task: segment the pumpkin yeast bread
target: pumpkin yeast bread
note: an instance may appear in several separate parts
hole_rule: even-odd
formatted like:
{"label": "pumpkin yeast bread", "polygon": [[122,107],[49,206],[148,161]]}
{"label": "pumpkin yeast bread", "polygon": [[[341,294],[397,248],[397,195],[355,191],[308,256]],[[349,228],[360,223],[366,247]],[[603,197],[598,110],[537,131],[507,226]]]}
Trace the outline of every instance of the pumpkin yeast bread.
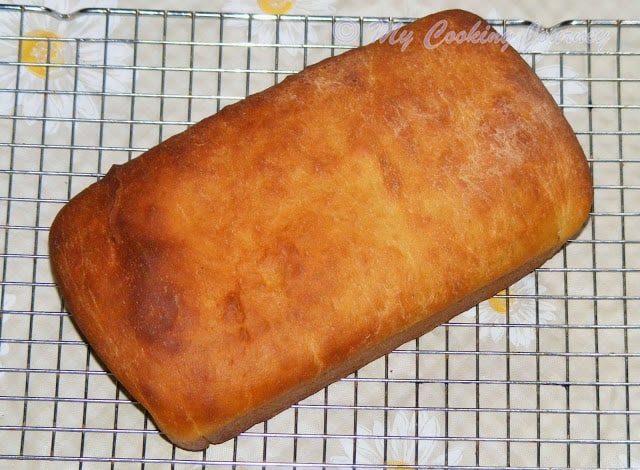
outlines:
{"label": "pumpkin yeast bread", "polygon": [[311,66],[271,88],[225,108],[124,165],[113,167],[105,177],[76,196],[60,211],[50,231],[50,257],[56,281],[77,326],[109,370],[153,418],[161,431],[179,447],[196,450],[228,439],[491,296],[542,264],[583,227],[591,208],[592,192],[589,168],[580,145],[558,106],[526,62],[475,15],[457,10],[430,15],[402,28],[405,42],[394,41],[391,36]]}

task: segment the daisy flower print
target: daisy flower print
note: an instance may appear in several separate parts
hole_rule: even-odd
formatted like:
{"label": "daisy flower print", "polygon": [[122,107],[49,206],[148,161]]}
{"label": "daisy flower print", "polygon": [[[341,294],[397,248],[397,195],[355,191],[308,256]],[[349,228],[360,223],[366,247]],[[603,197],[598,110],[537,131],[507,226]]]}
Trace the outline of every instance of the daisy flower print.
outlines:
{"label": "daisy flower print", "polygon": [[[308,0],[258,0],[254,1],[226,0],[223,4],[223,11],[229,12],[259,14],[282,15],[332,15],[336,12],[335,0],[326,1]],[[305,32],[305,21],[284,21],[278,22],[262,21],[254,23],[252,31],[252,41],[264,44],[274,43],[277,37],[278,43],[284,45],[299,45],[308,42],[316,42],[319,38],[314,26],[310,21]],[[296,55],[302,51],[298,48],[282,48],[291,55]]]}
{"label": "daisy flower print", "polygon": [[548,324],[556,318],[554,305],[546,301],[534,298],[534,296],[546,293],[546,288],[540,284],[536,285],[534,274],[530,274],[515,283],[507,290],[502,291],[490,299],[478,304],[477,313],[475,308],[469,310],[462,315],[466,318],[476,319],[481,324],[479,332],[480,340],[485,341],[489,340],[497,343],[503,339],[507,332],[507,324],[514,325],[509,327],[509,341],[511,346],[525,348],[530,347],[535,339],[536,334],[535,325],[540,324]]}
{"label": "daisy flower print", "polygon": [[[421,468],[427,468],[431,466],[456,465],[461,462],[463,453],[462,449],[448,448],[445,456],[445,447],[443,441],[439,438],[443,437],[442,426],[438,417],[424,411],[416,412],[400,411],[387,415],[387,432],[385,432],[385,425],[382,419],[373,421],[372,427],[358,426],[357,434],[358,438],[354,450],[353,441],[349,439],[341,439],[342,455],[336,455],[331,459],[331,463],[344,465],[359,464],[374,468],[404,467],[417,465]],[[414,439],[417,430],[419,439]]]}
{"label": "daisy flower print", "polygon": [[[69,124],[74,118],[95,119],[100,116],[100,97],[102,92],[115,93],[130,90],[132,79],[131,65],[132,51],[130,45],[117,42],[103,41],[118,24],[116,16],[106,22],[103,15],[81,15],[65,19],[55,14],[28,11],[22,12],[12,11],[0,16],[0,36],[8,39],[0,39],[0,91],[0,114],[22,116],[30,124],[47,117],[47,132],[54,132],[63,124]],[[68,14],[87,7],[94,6],[93,2],[79,1],[44,2],[44,5],[61,14]],[[111,2],[108,6],[117,6]]]}

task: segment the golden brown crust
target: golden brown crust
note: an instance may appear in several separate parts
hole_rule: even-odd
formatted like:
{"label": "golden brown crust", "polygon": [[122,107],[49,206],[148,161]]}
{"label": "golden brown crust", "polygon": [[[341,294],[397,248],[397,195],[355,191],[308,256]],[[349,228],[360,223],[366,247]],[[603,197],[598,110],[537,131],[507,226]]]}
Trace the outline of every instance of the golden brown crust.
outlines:
{"label": "golden brown crust", "polygon": [[50,231],[51,266],[74,320],[104,363],[151,415],[170,440],[190,450],[227,439],[490,296],[540,265],[584,225],[591,205],[591,180],[583,151],[551,96],[518,54],[500,42],[462,41],[430,48],[424,40],[443,19],[449,32],[489,31],[478,17],[462,11],[448,11],[422,19],[402,29],[414,39],[406,46],[387,39],[316,64],[272,88],[226,108],[125,165],[114,167],[103,179],[80,194],[61,210]]}

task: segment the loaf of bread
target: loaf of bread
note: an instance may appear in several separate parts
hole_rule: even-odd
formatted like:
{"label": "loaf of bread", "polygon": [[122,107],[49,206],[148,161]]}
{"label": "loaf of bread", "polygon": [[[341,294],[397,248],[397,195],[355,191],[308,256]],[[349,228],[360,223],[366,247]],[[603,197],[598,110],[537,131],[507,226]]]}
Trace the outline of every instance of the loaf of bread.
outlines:
{"label": "loaf of bread", "polygon": [[458,10],[430,15],[370,44],[318,63],[270,88],[225,108],[125,164],[113,167],[105,177],[76,196],[60,212],[50,230],[50,255],[54,275],[70,313],[91,347],[126,390],[148,411],[166,437],[180,447],[194,450],[227,440],[500,291],[543,263],[584,226],[592,201],[590,170],[580,145],[558,106],[526,62],[477,16]]}

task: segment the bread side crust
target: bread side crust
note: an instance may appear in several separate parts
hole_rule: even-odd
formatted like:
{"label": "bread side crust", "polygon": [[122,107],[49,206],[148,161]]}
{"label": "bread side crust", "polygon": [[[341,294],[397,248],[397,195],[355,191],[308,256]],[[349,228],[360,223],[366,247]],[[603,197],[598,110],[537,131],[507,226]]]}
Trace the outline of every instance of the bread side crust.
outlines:
{"label": "bread side crust", "polygon": [[181,447],[196,451],[205,449],[211,444],[218,444],[226,441],[245,431],[255,424],[269,419],[303,399],[321,390],[327,386],[351,374],[372,361],[392,352],[400,346],[429,332],[437,327],[510,286],[515,282],[533,271],[560,250],[561,246],[554,248],[494,282],[477,290],[466,298],[431,316],[423,319],[415,325],[388,338],[379,344],[363,351],[357,356],[333,369],[328,371],[311,382],[304,384],[293,393],[282,396],[264,405],[260,408],[253,410],[251,414],[241,416],[231,423],[220,428],[214,433],[201,440],[181,443]]}

